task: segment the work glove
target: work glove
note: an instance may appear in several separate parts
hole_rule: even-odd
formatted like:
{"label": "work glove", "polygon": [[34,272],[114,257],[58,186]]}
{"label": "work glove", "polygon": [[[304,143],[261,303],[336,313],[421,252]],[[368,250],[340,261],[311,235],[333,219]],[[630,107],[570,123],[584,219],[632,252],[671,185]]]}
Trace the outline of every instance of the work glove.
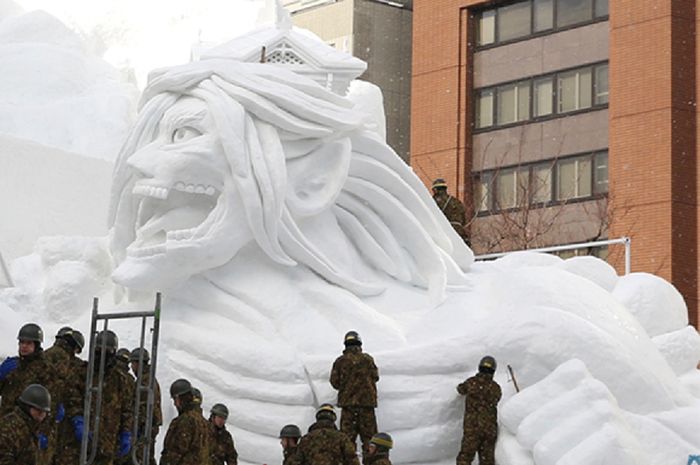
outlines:
{"label": "work glove", "polygon": [[83,416],[74,416],[71,420],[73,427],[75,436],[78,442],[82,443],[83,436],[84,432],[84,420]]}
{"label": "work glove", "polygon": [[4,380],[11,372],[18,368],[19,364],[19,357],[7,357],[0,365],[0,380]]}
{"label": "work glove", "polygon": [[57,407],[55,418],[56,423],[61,423],[65,417],[65,409],[63,404],[59,403]]}
{"label": "work glove", "polygon": [[119,440],[119,444],[118,457],[122,457],[126,456],[129,452],[131,448],[131,432],[127,431],[120,432]]}
{"label": "work glove", "polygon": [[46,450],[48,447],[48,437],[43,433],[38,433],[37,435],[39,447],[42,450]]}

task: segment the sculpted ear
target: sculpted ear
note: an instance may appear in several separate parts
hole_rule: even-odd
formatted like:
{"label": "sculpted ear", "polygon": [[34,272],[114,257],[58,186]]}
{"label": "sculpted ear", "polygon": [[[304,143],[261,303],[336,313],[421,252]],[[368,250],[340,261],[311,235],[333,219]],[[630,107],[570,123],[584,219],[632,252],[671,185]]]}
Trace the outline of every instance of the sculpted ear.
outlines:
{"label": "sculpted ear", "polygon": [[287,205],[290,211],[294,216],[301,217],[312,216],[331,207],[342,189],[347,178],[351,156],[351,143],[348,137],[338,140],[324,143],[316,149],[303,156],[287,161],[288,186],[287,191]]}

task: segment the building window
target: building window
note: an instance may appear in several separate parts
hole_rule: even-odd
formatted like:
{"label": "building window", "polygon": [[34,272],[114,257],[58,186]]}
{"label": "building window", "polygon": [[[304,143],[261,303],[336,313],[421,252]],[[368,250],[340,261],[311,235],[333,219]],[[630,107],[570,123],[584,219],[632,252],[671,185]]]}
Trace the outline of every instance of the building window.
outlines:
{"label": "building window", "polygon": [[608,105],[608,63],[601,63],[544,76],[539,76],[516,82],[475,90],[474,125],[476,129],[496,128],[528,121],[534,118],[549,118],[558,115],[591,108],[600,108]]}
{"label": "building window", "polygon": [[484,11],[479,17],[478,22],[478,28],[477,41],[479,45],[487,45],[495,42],[495,26],[496,10]]}
{"label": "building window", "polygon": [[546,203],[552,201],[552,163],[543,163],[532,166],[532,178],[530,198],[532,203],[537,204]]}
{"label": "building window", "polygon": [[528,120],[530,117],[529,113],[530,95],[530,83],[528,81],[505,85],[498,88],[497,97],[498,106],[497,117],[497,123],[501,125]]}
{"label": "building window", "polygon": [[588,108],[592,105],[592,73],[590,67],[558,74],[558,112],[563,113]]}
{"label": "building window", "polygon": [[476,128],[485,128],[493,125],[494,90],[490,89],[481,91],[477,96],[476,103]]}
{"label": "building window", "polygon": [[534,21],[533,28],[533,32],[540,32],[552,29],[554,26],[554,16],[553,11],[554,5],[554,0],[534,0],[533,6],[534,8],[533,17]]}
{"label": "building window", "polygon": [[533,89],[534,87],[534,99],[533,112],[535,117],[546,116],[553,113],[553,99],[554,93],[553,82],[553,78],[550,76],[534,80]]}
{"label": "building window", "polygon": [[596,105],[607,104],[609,100],[608,64],[595,67],[594,100]]}
{"label": "building window", "polygon": [[593,179],[594,183],[593,188],[595,194],[601,194],[609,192],[608,173],[608,152],[602,152],[594,155]]}
{"label": "building window", "polygon": [[584,156],[564,160],[560,160],[557,164],[557,176],[556,180],[557,186],[557,200],[567,200],[591,196],[592,185],[591,156]]}
{"label": "building window", "polygon": [[491,210],[491,206],[493,202],[492,186],[493,178],[492,173],[483,173],[474,181],[474,199],[477,212],[482,212]]}
{"label": "building window", "polygon": [[593,16],[593,0],[557,0],[557,27],[565,27],[591,20]]}
{"label": "building window", "polygon": [[521,2],[498,8],[497,12],[498,38],[499,42],[508,41],[526,36],[531,34],[531,5],[529,1]]}
{"label": "building window", "polygon": [[482,46],[487,46],[499,43],[506,43],[545,33],[555,32],[560,29],[585,24],[600,19],[605,19],[608,15],[608,0],[522,0],[504,6],[483,10],[476,14],[477,26],[477,45]]}
{"label": "building window", "polygon": [[480,213],[520,208],[530,205],[547,207],[552,201],[563,202],[604,196],[608,191],[608,151],[602,151],[583,155],[569,156],[559,159],[529,163],[513,167],[504,167],[475,174],[474,181],[474,200],[476,210]]}

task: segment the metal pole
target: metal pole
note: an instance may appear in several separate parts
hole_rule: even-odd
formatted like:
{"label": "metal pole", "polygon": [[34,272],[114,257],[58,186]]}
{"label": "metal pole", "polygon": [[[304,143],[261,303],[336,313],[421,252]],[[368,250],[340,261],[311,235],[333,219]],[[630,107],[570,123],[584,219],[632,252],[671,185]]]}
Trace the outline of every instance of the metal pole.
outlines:
{"label": "metal pole", "polygon": [[618,239],[572,244],[539,248],[522,250],[517,250],[506,252],[493,253],[480,255],[476,256],[475,259],[480,260],[484,260],[500,258],[509,254],[517,252],[538,252],[542,253],[573,250],[592,247],[596,247],[609,245],[626,244],[629,238],[624,237]]}
{"label": "metal pole", "polygon": [[624,238],[625,242],[625,275],[627,275],[631,273],[631,239],[630,237],[626,237]]}
{"label": "metal pole", "polygon": [[94,373],[94,356],[96,337],[97,314],[99,301],[96,296],[93,300],[93,305],[91,322],[89,354],[87,372],[86,374],[85,395],[83,417],[84,424],[83,433],[81,444],[80,465],[86,465],[87,461],[88,435],[89,424],[91,415],[92,395],[92,388]]}
{"label": "metal pole", "polygon": [[[142,456],[142,461],[139,461],[137,453],[139,440],[139,430],[140,408],[141,394],[143,371],[143,350],[139,354],[139,365],[136,380],[133,427],[133,434],[134,446],[131,454],[133,463],[139,465],[142,463],[146,463]],[[139,348],[144,349],[145,340],[146,316],[142,317],[140,343]]]}
{"label": "metal pole", "polygon": [[154,322],[152,340],[151,362],[149,383],[148,390],[148,396],[146,420],[146,426],[145,435],[146,441],[144,449],[145,458],[144,465],[149,465],[150,455],[150,450],[155,446],[152,442],[153,416],[157,361],[160,326],[161,302],[161,293],[157,293],[154,311]]}

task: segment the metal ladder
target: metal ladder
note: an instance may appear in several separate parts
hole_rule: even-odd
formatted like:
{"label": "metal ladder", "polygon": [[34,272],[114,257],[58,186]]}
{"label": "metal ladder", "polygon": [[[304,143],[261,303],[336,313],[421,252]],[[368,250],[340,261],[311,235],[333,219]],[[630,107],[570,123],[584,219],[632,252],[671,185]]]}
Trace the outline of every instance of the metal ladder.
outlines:
{"label": "metal ladder", "polygon": [[[98,314],[99,298],[93,298],[90,338],[90,347],[86,380],[84,406],[84,428],[81,446],[80,459],[80,465],[92,465],[96,458],[99,442],[101,410],[106,357],[106,338],[102,339],[99,361],[96,361],[96,341],[98,321],[103,321],[102,331],[108,331],[109,320],[141,319],[140,348],[144,348],[148,318],[152,318],[151,336],[151,355],[150,374],[148,386],[142,386],[143,368],[143,351],[141,351],[135,389],[134,410],[131,457],[134,465],[149,465],[151,456],[150,452],[154,445],[150,435],[153,429],[153,415],[155,399],[155,390],[158,347],[160,328],[161,294],[157,292],[153,311],[113,313]],[[145,430],[142,435],[144,446],[140,457],[137,457],[139,432],[140,401],[143,394],[147,395]],[[96,400],[94,412],[92,408],[93,394]],[[99,362],[99,371],[95,373],[95,364]],[[91,419],[94,414],[94,425],[91,426]],[[93,384],[97,375],[97,385]]]}

